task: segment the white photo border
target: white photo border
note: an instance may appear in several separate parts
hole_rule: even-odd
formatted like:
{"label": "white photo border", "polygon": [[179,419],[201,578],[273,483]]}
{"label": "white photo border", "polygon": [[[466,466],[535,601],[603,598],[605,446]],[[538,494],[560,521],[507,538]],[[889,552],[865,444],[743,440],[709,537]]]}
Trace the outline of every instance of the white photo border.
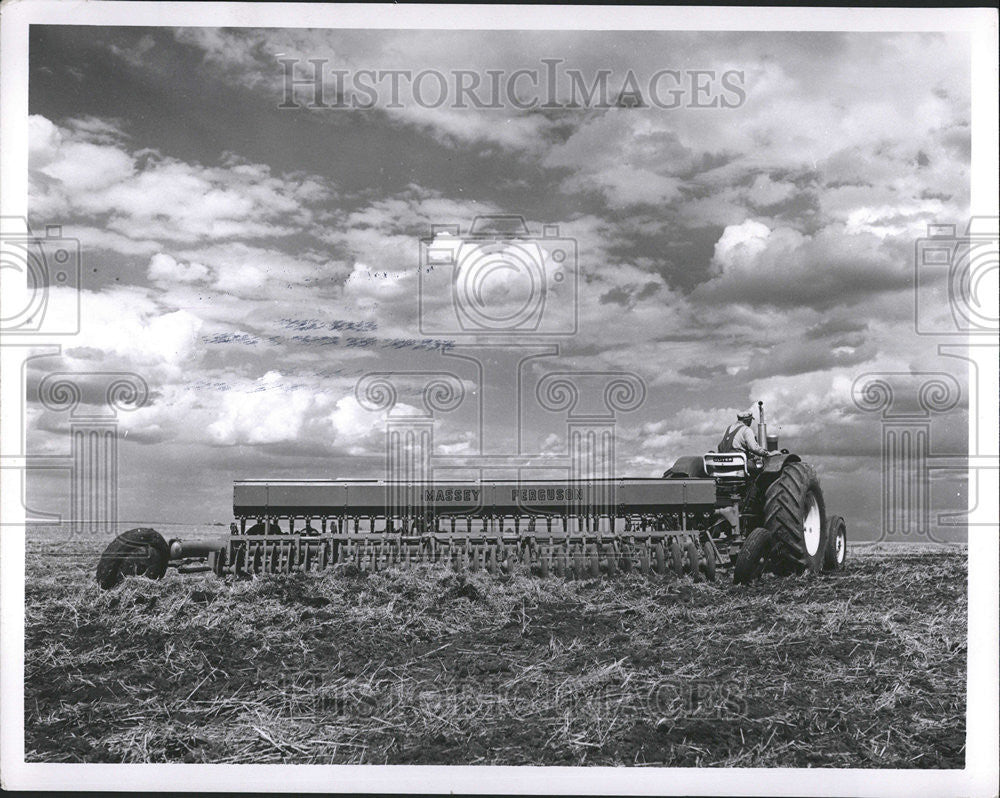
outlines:
{"label": "white photo border", "polygon": [[[5,789],[90,790],[140,790],[227,791],[246,785],[256,791],[331,792],[601,794],[882,795],[893,796],[996,795],[998,764],[998,544],[996,532],[998,493],[982,495],[969,520],[987,528],[969,539],[968,701],[966,763],[965,770],[801,769],[703,769],[572,767],[100,764],[41,764],[24,762],[24,518],[17,486],[5,470],[0,487],[0,513],[8,526],[0,537],[2,666],[0,673],[0,776]],[[949,31],[970,33],[972,48],[972,212],[978,216],[997,216],[998,132],[997,15],[994,9],[929,9],[644,7],[455,5],[107,2],[67,3],[54,0],[14,0],[0,9],[0,93],[3,102],[0,117],[0,216],[27,217],[28,26],[32,24],[109,26],[290,27],[345,28],[652,30],[745,31]],[[970,426],[970,449],[997,458],[997,365],[995,348],[972,346],[968,355],[978,363],[980,424]],[[0,455],[20,439],[23,400],[17,375],[27,349],[20,346],[0,347]]]}

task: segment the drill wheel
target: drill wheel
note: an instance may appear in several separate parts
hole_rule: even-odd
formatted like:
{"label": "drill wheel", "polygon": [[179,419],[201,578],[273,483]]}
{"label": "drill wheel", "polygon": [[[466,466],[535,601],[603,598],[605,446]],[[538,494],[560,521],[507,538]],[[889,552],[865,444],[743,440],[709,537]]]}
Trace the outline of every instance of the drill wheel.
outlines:
{"label": "drill wheel", "polygon": [[714,551],[710,542],[706,541],[703,545],[702,549],[704,557],[705,572],[706,580],[713,583],[716,579],[716,567]]}
{"label": "drill wheel", "polygon": [[615,544],[610,544],[608,551],[607,562],[607,570],[608,576],[612,578],[617,576],[619,560],[621,555],[620,552]]}
{"label": "drill wheel", "polygon": [[626,574],[631,572],[633,564],[633,550],[631,544],[627,544],[622,548],[620,565],[621,564],[621,571]]}
{"label": "drill wheel", "polygon": [[565,543],[557,549],[556,560],[556,572],[558,577],[569,580],[573,578],[573,548],[569,543]]}
{"label": "drill wheel", "polygon": [[676,537],[671,537],[670,542],[670,554],[671,568],[674,575],[678,578],[682,577],[684,573],[684,564],[682,558],[682,552],[679,542]]}
{"label": "drill wheel", "polygon": [[699,552],[694,540],[689,539],[686,545],[687,561],[689,572],[693,580],[696,582],[702,581],[699,558]]}
{"label": "drill wheel", "polygon": [[666,565],[666,553],[664,545],[662,541],[658,541],[655,545],[654,550],[655,569],[657,574],[661,576],[665,576],[667,572]]}
{"label": "drill wheel", "polygon": [[650,574],[650,562],[649,547],[647,543],[640,546],[639,558],[640,562],[640,570],[643,576],[648,578]]}

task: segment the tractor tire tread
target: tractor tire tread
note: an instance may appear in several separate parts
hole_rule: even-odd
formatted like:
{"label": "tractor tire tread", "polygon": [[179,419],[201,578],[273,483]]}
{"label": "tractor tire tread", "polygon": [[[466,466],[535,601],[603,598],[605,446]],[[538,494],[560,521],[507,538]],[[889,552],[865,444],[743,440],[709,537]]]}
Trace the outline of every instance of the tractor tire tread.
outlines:
{"label": "tractor tire tread", "polygon": [[811,567],[816,571],[825,551],[825,528],[822,533],[821,544],[816,555],[809,557],[802,532],[802,508],[806,493],[812,490],[816,495],[819,504],[821,527],[825,526],[825,509],[822,493],[815,470],[804,462],[795,462],[787,465],[766,491],[763,524],[773,535],[775,569],[777,573],[802,573]]}
{"label": "tractor tire tread", "polygon": [[118,535],[107,547],[98,562],[96,573],[96,581],[103,590],[109,590],[118,585],[126,575],[145,575],[152,579],[161,579],[165,574],[170,556],[168,544],[160,534],[151,528],[135,528]]}
{"label": "tractor tire tread", "polygon": [[758,527],[753,530],[744,542],[738,553],[733,573],[733,580],[735,584],[749,584],[757,580],[763,572],[766,558],[771,550],[774,542],[774,536],[768,528]]}
{"label": "tractor tire tread", "polygon": [[[847,557],[846,544],[847,536],[845,519],[838,515],[831,515],[827,521],[828,530],[823,562],[823,572],[833,572],[842,568]],[[843,559],[838,562],[836,540],[839,534],[843,534],[845,546]]]}

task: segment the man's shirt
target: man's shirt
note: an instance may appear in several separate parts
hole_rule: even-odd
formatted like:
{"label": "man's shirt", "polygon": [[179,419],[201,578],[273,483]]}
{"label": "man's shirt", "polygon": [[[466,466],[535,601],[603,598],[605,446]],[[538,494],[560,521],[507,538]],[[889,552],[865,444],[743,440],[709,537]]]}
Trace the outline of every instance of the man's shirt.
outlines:
{"label": "man's shirt", "polygon": [[739,421],[728,428],[718,448],[718,452],[741,451],[749,455],[754,454],[764,456],[769,451],[759,445],[751,428]]}

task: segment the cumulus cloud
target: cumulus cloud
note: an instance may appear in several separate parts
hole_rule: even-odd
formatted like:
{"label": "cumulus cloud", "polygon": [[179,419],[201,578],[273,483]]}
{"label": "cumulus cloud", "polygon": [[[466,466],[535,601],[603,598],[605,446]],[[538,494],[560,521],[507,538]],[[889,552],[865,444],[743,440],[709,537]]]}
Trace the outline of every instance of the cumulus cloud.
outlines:
{"label": "cumulus cloud", "polygon": [[[312,250],[293,256],[282,250],[253,246],[242,243],[233,243],[225,245],[213,245],[193,250],[181,250],[180,256],[192,259],[182,272],[182,282],[190,282],[191,268],[197,268],[198,279],[206,279],[220,292],[243,297],[260,297],[271,292],[298,287],[310,292],[318,300],[317,291],[330,295],[336,293],[330,286],[339,286],[347,272],[345,265]],[[270,298],[277,298],[271,293]]]}
{"label": "cumulus cloud", "polygon": [[181,373],[183,364],[190,362],[198,356],[202,320],[188,310],[163,308],[147,291],[130,287],[119,287],[98,292],[83,290],[79,295],[71,289],[50,289],[50,313],[74,312],[78,299],[80,311],[80,330],[65,346],[71,358],[76,351],[89,361],[99,356],[105,358],[106,362],[133,366],[145,376],[151,373],[170,375]]}
{"label": "cumulus cloud", "polygon": [[[313,220],[312,204],[329,197],[329,188],[316,178],[305,174],[273,175],[268,165],[249,163],[230,155],[217,167],[192,164],[151,151],[133,152],[114,140],[94,144],[89,133],[58,127],[44,117],[33,115],[29,120],[31,194],[34,213],[50,217],[77,215],[102,218],[107,230],[129,239],[189,242],[238,237],[247,238],[288,235],[309,226]],[[105,238],[104,244],[113,244],[113,239]]]}
{"label": "cumulus cloud", "polygon": [[680,197],[684,182],[679,176],[690,172],[698,162],[698,157],[692,149],[682,144],[672,131],[660,128],[648,112],[620,109],[613,109],[583,122],[566,141],[551,147],[541,160],[547,167],[571,169],[573,173],[563,181],[563,189],[570,191],[600,190],[611,208],[621,209],[640,204],[663,205]]}
{"label": "cumulus cloud", "polygon": [[156,253],[150,261],[148,269],[148,276],[154,283],[175,281],[184,283],[201,281],[208,277],[209,273],[208,267],[196,262],[181,263],[165,253]]}
{"label": "cumulus cloud", "polygon": [[136,171],[134,159],[114,145],[92,143],[61,131],[50,120],[33,114],[29,119],[29,156],[31,166],[51,181],[60,185],[67,196],[101,190],[132,177]]}
{"label": "cumulus cloud", "polygon": [[[316,381],[284,376],[279,371],[269,371],[255,381],[235,384],[221,395],[221,400],[215,410],[215,419],[206,427],[211,439],[219,445],[247,445],[293,443],[306,439],[321,448],[354,455],[369,454],[381,450],[386,417],[384,412],[371,411],[361,406],[352,394],[335,398]],[[415,409],[401,402],[397,410],[403,412]]]}
{"label": "cumulus cloud", "polygon": [[[147,444],[166,444],[265,447],[291,454],[372,455],[384,451],[385,412],[373,412],[358,404],[351,385],[342,380],[328,381],[270,370],[254,380],[231,373],[219,374],[222,381],[211,384],[193,384],[148,373],[152,389],[144,406],[119,412],[116,422],[124,439]],[[65,361],[79,375],[73,380],[80,390],[82,401],[102,411],[105,399],[106,380],[98,373],[85,370],[86,363],[69,357]],[[48,432],[67,432],[65,415],[45,410],[32,419],[33,427]],[[401,415],[417,411],[413,406],[400,402],[395,412]],[[41,374],[33,374],[31,384],[36,386]]]}
{"label": "cumulus cloud", "polygon": [[900,258],[901,251],[883,246],[880,238],[866,232],[849,232],[840,224],[831,225],[810,236],[788,227],[773,228],[749,218],[741,224],[727,226],[716,245],[712,263],[712,278],[697,289],[696,296],[705,301],[723,301],[773,307],[804,305],[821,309],[828,308],[884,291],[898,291],[911,285],[911,267],[905,258]]}
{"label": "cumulus cloud", "polygon": [[[223,396],[218,418],[208,426],[207,431],[216,443],[231,445],[239,443],[254,444],[296,440],[308,421],[323,427],[323,416],[328,415],[330,400],[326,395],[304,387],[283,385],[281,373],[271,371],[264,374],[250,390],[229,390]],[[327,429],[328,436],[333,429]]]}
{"label": "cumulus cloud", "polygon": [[743,224],[727,226],[716,245],[713,261],[720,274],[728,268],[737,268],[748,271],[753,264],[754,260],[768,248],[769,239],[780,248],[784,243],[785,249],[792,249],[802,239],[795,231],[787,230],[781,231],[771,240],[771,229],[759,222],[747,219]]}

